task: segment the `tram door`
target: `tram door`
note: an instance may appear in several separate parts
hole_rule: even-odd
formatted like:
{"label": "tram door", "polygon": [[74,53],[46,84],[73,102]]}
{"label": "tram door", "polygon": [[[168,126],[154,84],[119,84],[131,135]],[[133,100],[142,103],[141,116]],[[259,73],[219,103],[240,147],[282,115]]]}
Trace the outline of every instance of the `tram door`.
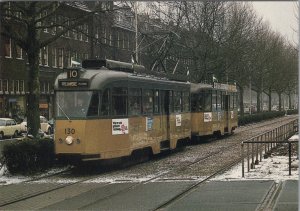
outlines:
{"label": "tram door", "polygon": [[224,128],[225,126],[224,132],[229,132],[229,125],[230,115],[229,117],[230,113],[230,103],[229,105],[230,101],[230,95],[224,95],[224,108],[225,116],[224,114],[225,119],[225,123]]}
{"label": "tram door", "polygon": [[166,116],[166,128],[167,140],[170,140],[170,100],[172,96],[172,91],[168,90],[164,91],[163,92],[163,105],[164,113]]}

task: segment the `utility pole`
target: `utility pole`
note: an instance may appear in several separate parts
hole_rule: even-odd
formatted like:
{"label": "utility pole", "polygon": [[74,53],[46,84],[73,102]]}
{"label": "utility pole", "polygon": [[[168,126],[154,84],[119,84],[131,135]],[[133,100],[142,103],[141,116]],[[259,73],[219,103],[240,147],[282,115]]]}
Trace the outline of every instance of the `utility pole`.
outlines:
{"label": "utility pole", "polygon": [[137,64],[138,62],[138,58],[139,60],[138,56],[138,52],[139,54],[138,49],[138,19],[137,15],[138,17],[137,12],[138,3],[136,0],[135,5],[135,28],[136,32],[135,30],[136,33],[135,38],[135,55],[136,59],[135,57]]}
{"label": "utility pole", "polygon": [[251,81],[252,79],[250,74],[250,80],[249,84],[250,92],[250,108],[249,113],[251,116],[252,112],[252,85]]}

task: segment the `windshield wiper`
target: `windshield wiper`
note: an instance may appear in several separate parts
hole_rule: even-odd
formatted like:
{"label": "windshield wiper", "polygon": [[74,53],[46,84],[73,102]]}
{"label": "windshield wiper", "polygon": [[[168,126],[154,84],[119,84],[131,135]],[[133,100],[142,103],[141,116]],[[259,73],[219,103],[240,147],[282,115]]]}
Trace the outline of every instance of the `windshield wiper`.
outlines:
{"label": "windshield wiper", "polygon": [[68,120],[70,121],[70,118],[68,116],[61,107],[57,101],[56,103],[59,108],[63,113]]}

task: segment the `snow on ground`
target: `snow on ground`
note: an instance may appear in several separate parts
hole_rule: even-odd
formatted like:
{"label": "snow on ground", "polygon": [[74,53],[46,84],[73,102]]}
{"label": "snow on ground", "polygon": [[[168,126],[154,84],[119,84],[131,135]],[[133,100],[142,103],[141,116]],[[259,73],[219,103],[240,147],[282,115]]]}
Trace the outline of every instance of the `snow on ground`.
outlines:
{"label": "snow on ground", "polygon": [[2,185],[6,185],[19,183],[30,180],[34,179],[36,177],[43,177],[64,171],[70,167],[56,168],[51,169],[43,174],[37,175],[34,177],[30,176],[14,175],[9,174],[4,165],[0,170],[0,186]]}
{"label": "snow on ground", "polygon": [[292,157],[292,164],[291,175],[289,175],[289,160],[288,156],[274,156],[266,159],[262,159],[262,161],[257,165],[255,165],[255,169],[251,169],[248,173],[247,167],[247,163],[245,159],[245,175],[242,179],[242,164],[235,166],[228,171],[223,174],[219,176],[214,178],[213,180],[223,181],[240,180],[275,180],[276,182],[286,180],[298,180],[299,174],[298,168],[299,164],[297,157]]}
{"label": "snow on ground", "polygon": [[[255,180],[273,180],[276,182],[287,180],[298,180],[299,174],[298,168],[299,164],[297,157],[292,157],[292,168],[291,175],[289,175],[288,156],[273,156],[263,160],[259,164],[255,166],[255,169],[250,169],[250,172],[247,171],[247,164],[245,160],[245,176],[246,177],[242,178],[242,165],[240,164],[231,168],[231,169],[221,175],[216,177],[211,180],[216,181],[232,181]],[[91,180],[85,181],[92,183],[110,183],[139,182],[144,182],[159,175],[148,175],[145,177],[139,177],[139,175],[125,174],[123,175],[119,175],[115,177],[112,177],[108,175],[104,176],[99,175],[99,178]],[[4,185],[20,183],[24,181],[32,179],[32,177],[26,176],[12,176],[6,172],[3,167],[0,171],[0,186]],[[63,179],[54,181],[49,179],[44,179],[36,182],[42,183],[53,182],[58,183],[62,183],[77,182],[73,179]],[[174,179],[168,180],[160,179],[157,181],[164,181],[168,182],[177,181],[182,181],[201,180],[201,178],[195,176],[195,177],[186,179],[182,178],[183,179],[178,178],[178,180]],[[44,174],[38,176],[45,176],[62,171],[65,169],[57,168],[51,170]],[[163,172],[159,173],[162,174]]]}

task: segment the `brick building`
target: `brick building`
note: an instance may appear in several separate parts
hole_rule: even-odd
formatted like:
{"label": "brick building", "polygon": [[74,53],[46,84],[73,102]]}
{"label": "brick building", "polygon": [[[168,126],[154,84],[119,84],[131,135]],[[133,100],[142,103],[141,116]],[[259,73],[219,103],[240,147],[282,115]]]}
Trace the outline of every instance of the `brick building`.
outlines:
{"label": "brick building", "polygon": [[[130,62],[132,52],[134,48],[135,32],[133,21],[134,21],[133,15],[129,7],[118,7],[114,6],[113,2],[67,2],[53,17],[51,24],[60,23],[66,23],[66,25],[45,29],[42,33],[41,37],[51,37],[71,23],[67,20],[75,14],[81,14],[83,15],[92,11],[94,7],[99,6],[105,11],[94,15],[75,29],[70,30],[58,39],[47,46],[40,50],[40,110],[41,114],[48,118],[53,118],[54,96],[53,86],[55,78],[64,68],[71,67],[74,61],[80,62],[84,59],[91,58],[105,58]],[[1,36],[0,69],[0,117],[14,117],[19,116],[21,117],[25,115],[27,102],[26,97],[28,93],[28,64],[26,56],[20,47],[10,39]]]}

